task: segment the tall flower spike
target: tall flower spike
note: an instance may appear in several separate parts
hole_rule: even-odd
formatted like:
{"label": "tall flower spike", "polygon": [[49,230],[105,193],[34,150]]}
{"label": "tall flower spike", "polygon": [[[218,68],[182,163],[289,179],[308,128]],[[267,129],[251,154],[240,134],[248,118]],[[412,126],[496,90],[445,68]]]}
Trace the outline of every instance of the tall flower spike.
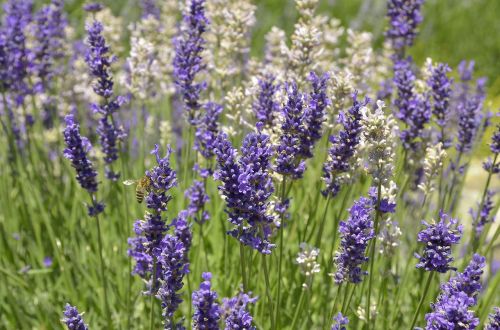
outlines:
{"label": "tall flower spike", "polygon": [[175,39],[175,55],[173,63],[175,84],[178,89],[178,93],[182,96],[187,114],[188,121],[191,125],[195,125],[199,116],[199,111],[201,107],[200,100],[200,93],[205,88],[206,82],[196,83],[195,78],[205,67],[201,54],[203,52],[205,41],[202,36],[206,29],[208,24],[208,20],[205,16],[205,0],[191,0],[183,19],[183,29],[181,35]]}
{"label": "tall flower spike", "polygon": [[88,330],[88,326],[83,322],[82,316],[78,311],[76,307],[71,306],[70,304],[66,304],[65,309],[63,313],[64,317],[62,321],[66,324],[69,330]]}
{"label": "tall flower spike", "polygon": [[478,133],[482,118],[483,102],[484,98],[483,81],[478,79],[475,93],[469,94],[465,96],[465,99],[459,100],[457,111],[458,111],[458,134],[456,147],[457,151],[465,153],[469,152],[471,149]]}
{"label": "tall flower spike", "polygon": [[253,104],[252,109],[258,122],[262,122],[265,126],[270,128],[273,127],[275,121],[278,114],[279,109],[279,105],[275,100],[276,93],[279,86],[276,82],[276,78],[271,75],[267,75],[258,81],[259,89],[257,98]]}
{"label": "tall flower spike", "polygon": [[210,199],[205,190],[203,182],[199,181],[194,181],[191,186],[191,187],[186,190],[185,195],[189,200],[189,204],[187,210],[188,215],[193,218],[195,222],[201,225],[209,219],[208,211],[204,210],[204,206]]}
{"label": "tall flower spike", "polygon": [[388,8],[387,15],[390,20],[390,26],[384,35],[391,40],[392,46],[400,55],[403,55],[406,47],[412,46],[417,33],[417,27],[422,22],[421,7],[424,1],[422,0],[388,0]]}
{"label": "tall flower spike", "polygon": [[365,257],[366,250],[369,242],[374,236],[373,222],[372,217],[373,210],[371,201],[363,197],[356,201],[349,210],[350,215],[347,221],[341,221],[339,225],[339,231],[341,236],[340,251],[335,254],[334,261],[337,267],[337,272],[333,274],[335,282],[338,284],[349,282],[355,284],[360,283],[364,275],[369,274],[365,271],[361,271],[362,264],[368,261],[368,257]]}
{"label": "tall flower spike", "polygon": [[486,258],[478,254],[474,254],[471,261],[462,273],[459,273],[455,276],[450,278],[448,282],[442,285],[442,295],[452,295],[456,292],[460,291],[466,293],[469,297],[474,299],[474,306],[477,302],[477,296],[480,292],[482,288],[481,281],[481,276],[486,265],[485,261]]}
{"label": "tall flower spike", "polygon": [[443,162],[447,155],[443,148],[443,144],[440,142],[435,145],[427,147],[424,162],[424,177],[422,181],[417,187],[427,195],[433,192],[435,188],[434,183],[435,178],[439,175],[439,172],[443,166]]}
{"label": "tall flower spike", "polygon": [[157,292],[156,297],[160,299],[164,317],[165,329],[172,329],[174,325],[170,322],[174,314],[182,300],[181,296],[179,292],[183,287],[183,279],[185,275],[189,273],[189,264],[186,263],[185,257],[185,247],[178,237],[167,234],[162,241],[162,250],[158,259],[160,268],[159,271],[159,288]]}
{"label": "tall flower spike", "polygon": [[304,98],[303,94],[299,92],[297,85],[294,83],[286,84],[287,100],[282,109],[282,114],[284,118],[281,127],[282,132],[277,150],[276,167],[276,172],[286,176],[290,176],[294,179],[301,178],[305,169],[305,163],[302,157],[302,132],[306,131],[304,119]]}
{"label": "tall flower spike", "polygon": [[493,313],[491,314],[489,314],[489,321],[485,326],[485,330],[496,330],[500,329],[500,308],[498,307],[494,307],[493,309]]}
{"label": "tall flower spike", "polygon": [[334,323],[332,326],[331,330],[346,330],[347,328],[346,326],[349,322],[348,318],[344,316],[340,311],[334,318]]}
{"label": "tall flower spike", "polygon": [[451,218],[447,215],[441,212],[439,223],[434,222],[430,224],[424,221],[421,222],[427,227],[418,234],[418,242],[426,244],[422,255],[416,254],[414,255],[420,260],[416,267],[425,269],[427,271],[435,271],[441,273],[446,273],[448,270],[456,268],[450,267],[450,263],[455,259],[451,255],[451,247],[459,242],[462,232],[462,225],[457,226],[457,220]]}
{"label": "tall flower spike", "polygon": [[367,157],[364,163],[365,169],[373,177],[373,185],[377,186],[380,182],[383,187],[389,188],[391,180],[393,175],[394,167],[393,161],[395,157],[395,143],[393,133],[395,122],[392,115],[385,115],[383,110],[384,104],[382,101],[377,101],[377,107],[375,111],[371,111],[366,107],[362,108],[363,116],[362,123],[361,144]]}
{"label": "tall flower spike", "polygon": [[200,285],[199,290],[192,293],[192,301],[194,309],[193,320],[193,329],[204,330],[216,330],[220,328],[218,324],[222,313],[220,306],[217,303],[217,293],[211,289],[211,280],[212,276],[211,273],[203,273],[202,277],[204,281]]}
{"label": "tall flower spike", "polygon": [[[488,190],[487,192],[481,209],[475,212],[471,209],[470,213],[477,222],[474,224],[476,237],[480,236],[485,226],[489,223],[493,223],[495,220],[495,214],[492,212],[494,208],[493,200],[492,199],[495,194],[494,190]],[[479,214],[476,213],[479,212]]]}
{"label": "tall flower spike", "polygon": [[[492,136],[490,145],[490,149],[494,157],[500,153],[500,125],[499,123],[496,127],[496,131],[494,132]],[[484,163],[483,161],[483,168],[488,172],[492,171],[490,173],[495,174],[500,173],[500,161],[496,161],[494,164],[492,159],[488,158]],[[500,113],[497,115],[500,116]]]}
{"label": "tall flower spike", "polygon": [[264,254],[270,254],[274,245],[269,241],[274,223],[274,216],[268,213],[269,199],[274,190],[270,173],[270,160],[272,156],[272,149],[269,143],[269,137],[261,133],[250,133],[245,138],[241,149],[242,153],[241,159],[237,160],[237,153],[228,140],[225,134],[219,135],[217,142],[216,153],[218,165],[214,177],[224,183],[218,188],[225,199],[229,221],[236,227],[227,233],[238,239],[241,243],[249,246]]}
{"label": "tall flower spike", "polygon": [[361,109],[369,102],[368,98],[363,102],[357,101],[357,92],[352,95],[353,101],[353,105],[346,113],[341,112],[338,117],[338,121],[344,128],[335,136],[330,136],[329,140],[332,145],[328,151],[328,158],[323,167],[323,179],[326,185],[325,190],[322,191],[324,195],[334,197],[338,194],[343,183],[349,180],[349,172],[354,162],[354,156],[359,143],[362,127],[361,121],[362,115]]}
{"label": "tall flower spike", "polygon": [[455,329],[475,329],[479,323],[479,319],[475,317],[474,312],[470,310],[470,306],[473,304],[474,300],[468,296],[463,292],[457,292],[452,295],[443,297],[436,303],[431,305],[432,312],[425,315],[425,318],[427,322],[425,329],[428,330]]}
{"label": "tall flower spike", "polygon": [[302,133],[301,146],[302,150],[301,153],[304,158],[311,158],[313,155],[313,149],[317,141],[321,139],[322,135],[322,126],[326,119],[325,116],[326,115],[325,110],[330,102],[326,92],[329,75],[325,74],[320,77],[312,71],[309,75],[309,80],[311,84],[311,91],[308,98],[308,104],[304,114],[305,129]]}
{"label": "tall flower spike", "polygon": [[192,235],[191,226],[187,220],[188,213],[185,209],[179,212],[177,217],[172,220],[172,226],[174,226],[174,233],[177,238],[183,243],[185,250],[184,259],[187,264],[189,262],[188,255],[192,242]]}
{"label": "tall flower spike", "polygon": [[95,80],[93,84],[93,89],[96,94],[102,98],[100,104],[94,103],[90,106],[94,112],[101,115],[97,129],[99,135],[105,163],[107,164],[106,173],[107,178],[114,181],[119,178],[119,173],[112,172],[111,164],[118,159],[118,144],[124,137],[124,132],[116,126],[116,122],[113,115],[121,106],[124,102],[124,97],[115,97],[113,90],[114,83],[111,74],[110,67],[116,58],[109,54],[109,48],[103,36],[103,26],[99,21],[94,21],[87,26],[87,39],[88,49],[85,58],[91,74]]}
{"label": "tall flower spike", "polygon": [[222,106],[216,103],[212,102],[207,102],[203,107],[205,111],[204,112],[196,126],[195,139],[194,146],[195,150],[199,151],[201,155],[207,159],[212,159],[214,155],[215,141],[219,132],[219,122],[218,124],[219,117],[222,112],[223,108]]}
{"label": "tall flower spike", "polygon": [[432,112],[435,118],[436,123],[439,129],[437,141],[442,143],[444,149],[450,148],[451,143],[451,139],[445,136],[445,132],[449,117],[449,103],[451,92],[451,88],[452,80],[447,75],[451,70],[447,64],[440,63],[432,68],[432,73],[427,83],[431,89],[432,96],[434,102]]}
{"label": "tall flower spike", "polygon": [[252,330],[256,330],[256,328],[253,324],[253,319],[252,315],[248,312],[248,308],[247,308],[249,304],[255,304],[258,298],[256,297],[252,297],[250,293],[240,292],[238,295],[232,298],[222,298],[223,308],[223,317],[225,325],[224,330],[238,330],[243,329]]}

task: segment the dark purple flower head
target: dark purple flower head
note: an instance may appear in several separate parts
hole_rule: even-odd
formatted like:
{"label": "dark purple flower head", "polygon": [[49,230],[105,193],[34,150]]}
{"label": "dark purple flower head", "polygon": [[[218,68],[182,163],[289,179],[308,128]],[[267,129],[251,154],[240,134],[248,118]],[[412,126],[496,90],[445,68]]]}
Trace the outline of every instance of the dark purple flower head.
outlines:
{"label": "dark purple flower head", "polygon": [[95,171],[91,162],[88,158],[87,153],[91,149],[91,145],[88,139],[80,135],[79,125],[76,121],[73,115],[67,115],[65,118],[66,126],[64,133],[64,137],[66,145],[66,149],[64,149],[64,156],[71,161],[72,167],[74,167],[77,174],[76,178],[82,188],[86,189],[89,193],[93,193],[97,192],[97,172]]}
{"label": "dark purple flower head", "polygon": [[181,296],[179,292],[183,287],[183,279],[186,274],[189,273],[189,264],[186,263],[185,256],[185,246],[178,237],[167,234],[161,241],[162,250],[158,259],[159,265],[159,279],[160,285],[158,290],[156,296],[161,302],[165,323],[165,327],[169,328],[171,318],[177,309],[182,300]]}
{"label": "dark purple flower head", "polygon": [[496,174],[500,173],[500,162],[493,163],[493,161],[489,156],[487,160],[483,162],[483,169],[488,172],[492,171],[491,172],[492,174]]}
{"label": "dark purple flower head", "polygon": [[366,250],[369,242],[374,236],[372,213],[373,210],[371,200],[362,197],[357,201],[355,201],[353,205],[349,210],[350,215],[347,221],[341,221],[339,225],[339,230],[341,238],[340,247],[334,258],[337,270],[334,275],[334,279],[337,284],[348,282],[356,284],[361,282],[363,275],[369,274],[365,271],[362,271],[362,264],[368,261],[368,257],[365,257]]}
{"label": "dark purple flower head", "polygon": [[83,9],[88,12],[95,13],[100,11],[103,9],[103,5],[99,3],[95,2],[91,3],[88,3],[83,5]]}
{"label": "dark purple flower head", "polygon": [[268,213],[269,199],[274,190],[270,172],[270,162],[273,152],[268,136],[261,133],[250,133],[245,137],[241,150],[241,158],[237,160],[237,152],[232,146],[225,134],[219,135],[216,145],[216,153],[218,166],[214,176],[218,180],[222,181],[223,185],[219,186],[219,190],[225,198],[229,221],[236,227],[227,233],[238,239],[241,243],[248,245],[262,253],[269,254],[274,246],[269,240],[274,222],[274,217]]}
{"label": "dark purple flower head", "polygon": [[480,128],[483,117],[483,103],[485,96],[484,85],[484,81],[480,79],[477,80],[476,90],[472,92],[465,91],[457,104],[458,120],[458,132],[456,149],[460,152],[466,153],[471,150]]}
{"label": "dark purple flower head", "polygon": [[440,297],[437,303],[431,304],[432,312],[425,315],[425,318],[427,322],[425,329],[428,330],[464,330],[475,329],[479,323],[479,319],[475,317],[474,312],[469,309],[474,303],[474,299],[459,291],[449,296]]}
{"label": "dark purple flower head", "polygon": [[357,91],[352,95],[353,101],[353,105],[346,113],[342,112],[339,114],[338,123],[342,125],[343,129],[335,136],[330,136],[329,140],[332,145],[329,149],[327,161],[323,164],[323,176],[326,186],[322,193],[326,196],[329,195],[334,198],[338,193],[344,180],[340,177],[351,169],[351,161],[355,153],[360,140],[360,136],[362,128],[361,120],[362,116],[361,109],[370,101],[367,97],[364,102],[357,101]]}
{"label": "dark purple flower head", "polygon": [[239,330],[243,329],[250,330],[254,330],[257,328],[252,324],[253,318],[247,308],[249,304],[255,304],[258,298],[256,297],[252,297],[250,292],[247,294],[241,291],[238,295],[232,298],[222,298],[223,306],[223,317],[225,324],[225,330]]}
{"label": "dark purple flower head", "polygon": [[172,225],[174,228],[174,235],[183,243],[185,250],[185,262],[188,263],[189,261],[188,257],[188,253],[191,247],[192,241],[192,236],[191,225],[187,222],[188,213],[185,209],[179,212],[177,217],[172,220]]}
{"label": "dark purple flower head", "polygon": [[258,81],[259,86],[259,90],[257,98],[253,104],[252,109],[255,115],[257,120],[263,124],[268,127],[273,127],[274,123],[279,111],[279,104],[275,101],[275,96],[279,86],[276,82],[276,78],[272,75],[268,75]]}
{"label": "dark purple flower head", "polygon": [[489,321],[485,326],[485,330],[499,330],[500,328],[500,308],[498,307],[494,307],[493,309],[493,313],[491,314],[489,314]]}
{"label": "dark purple flower head", "polygon": [[107,178],[115,181],[119,178],[119,173],[114,173],[110,168],[111,164],[118,159],[118,143],[125,138],[125,132],[117,126],[116,121],[113,115],[121,106],[125,102],[125,98],[119,96],[115,98],[113,90],[114,85],[110,68],[115,58],[110,54],[110,50],[102,34],[103,30],[103,26],[99,21],[94,21],[86,27],[88,36],[87,41],[88,49],[86,53],[85,58],[91,74],[95,81],[93,85],[93,89],[96,94],[102,98],[99,104],[91,104],[91,108],[94,112],[102,115],[97,128],[97,132],[99,135],[105,162],[107,164],[106,173]]}
{"label": "dark purple flower head", "polygon": [[466,60],[462,60],[459,64],[458,67],[458,71],[460,78],[461,82],[467,82],[471,80],[472,80],[474,70],[475,62],[474,60],[467,62]]}
{"label": "dark purple flower head", "polygon": [[296,83],[286,84],[287,100],[282,109],[282,113],[284,118],[281,128],[282,132],[277,150],[276,168],[276,172],[286,176],[290,176],[294,179],[301,178],[305,169],[305,163],[302,156],[302,135],[306,130],[304,114],[304,106],[305,98],[303,94],[299,92],[298,88]]}
{"label": "dark purple flower head", "polygon": [[221,309],[217,302],[217,293],[211,289],[211,280],[212,276],[211,273],[203,273],[202,277],[204,281],[200,285],[199,290],[192,293],[192,301],[194,309],[193,320],[193,329],[206,330],[218,330],[219,326],[218,324],[221,317]]}
{"label": "dark purple flower head", "polygon": [[208,220],[209,220],[209,216],[208,212],[204,210],[206,204],[210,199],[206,193],[205,188],[203,182],[199,181],[194,181],[191,186],[191,187],[186,190],[185,195],[189,200],[189,203],[187,211],[189,216],[193,218],[193,220],[201,225]]}
{"label": "dark purple flower head", "polygon": [[142,11],[142,17],[147,18],[145,17],[152,16],[159,20],[160,18],[160,10],[157,4],[157,0],[141,0],[140,3]]}
{"label": "dark purple flower head", "polygon": [[88,326],[83,322],[82,316],[78,311],[76,307],[71,306],[70,304],[66,304],[65,309],[63,313],[64,317],[62,321],[65,323],[69,330],[88,330]]}
{"label": "dark purple flower head", "polygon": [[417,28],[423,19],[421,13],[421,7],[424,1],[422,0],[388,0],[388,8],[387,15],[390,20],[390,26],[385,34],[386,38],[389,38],[393,47],[399,54],[403,54],[406,47],[412,46],[417,33]]}
{"label": "dark purple flower head", "polygon": [[439,63],[432,69],[432,73],[427,82],[427,83],[431,89],[431,93],[434,101],[432,112],[435,118],[436,123],[440,129],[437,142],[441,142],[445,150],[451,146],[451,139],[446,137],[444,135],[449,118],[449,102],[451,94],[451,89],[452,79],[449,78],[447,74],[451,71],[447,64]]}
{"label": "dark purple flower head", "polygon": [[457,220],[453,219],[444,213],[440,213],[440,222],[428,224],[426,221],[421,222],[427,227],[418,234],[418,241],[425,244],[423,255],[415,254],[415,256],[420,260],[416,267],[425,269],[427,271],[436,271],[442,273],[446,273],[448,270],[456,268],[450,267],[450,263],[455,259],[451,255],[451,247],[459,242],[462,232],[462,225],[457,226]]}
{"label": "dark purple flower head", "polygon": [[145,173],[151,181],[152,186],[156,192],[166,192],[177,185],[177,179],[176,172],[172,168],[170,164],[170,159],[171,151],[170,147],[167,147],[166,155],[162,158],[160,155],[159,145],[156,144],[154,149],[150,152],[155,156],[157,162],[157,166],[150,170]]}
{"label": "dark purple flower head", "polygon": [[211,159],[214,155],[214,147],[215,141],[219,132],[219,117],[222,112],[223,108],[222,106],[216,103],[212,102],[207,102],[203,107],[205,111],[198,122],[197,121],[195,136],[194,149],[198,151],[201,155],[207,159]]}
{"label": "dark purple flower head", "polygon": [[309,76],[309,80],[311,84],[311,91],[308,98],[308,105],[304,112],[305,129],[302,133],[301,145],[302,149],[301,153],[304,158],[311,158],[315,144],[322,136],[322,125],[325,120],[325,110],[330,102],[326,92],[329,75],[326,73],[320,77],[313,72],[310,72]]}
{"label": "dark purple flower head", "polygon": [[35,38],[35,42],[30,54],[30,62],[32,63],[33,69],[40,81],[35,87],[35,91],[46,91],[51,88],[51,79],[62,70],[57,65],[57,61],[61,59],[64,55],[65,29],[67,22],[64,15],[63,2],[60,0],[53,0],[51,4],[43,7],[36,13],[34,29],[33,33]]}
{"label": "dark purple flower head", "polygon": [[452,295],[456,292],[460,291],[466,293],[469,297],[474,299],[474,306],[477,302],[477,296],[482,288],[481,281],[481,275],[483,274],[483,270],[486,265],[485,261],[485,257],[478,254],[474,254],[472,259],[468,266],[465,269],[463,273],[459,273],[455,276],[451,278],[448,282],[442,285],[442,295]]}
{"label": "dark purple flower head", "polygon": [[[500,124],[497,124],[496,129],[492,136],[490,145],[490,149],[493,154],[499,154],[500,152]],[[500,113],[497,114],[500,116]]]}
{"label": "dark purple flower head", "polygon": [[29,88],[25,80],[28,75],[28,69],[30,64],[28,58],[29,52],[26,46],[26,42],[25,29],[32,20],[32,13],[33,3],[29,0],[24,1],[10,0],[3,5],[4,15],[3,26],[1,27],[0,46],[0,58],[5,57],[0,62],[3,67],[0,69],[2,73],[2,89],[10,89],[17,105],[21,105],[24,101],[25,96],[29,93]]}
{"label": "dark purple flower head", "polygon": [[331,330],[345,330],[347,329],[346,326],[349,322],[348,318],[344,316],[340,311],[334,318],[333,318],[335,322],[332,326]]}
{"label": "dark purple flower head", "polygon": [[492,213],[494,206],[492,198],[495,194],[495,192],[489,189],[486,193],[485,198],[483,202],[481,210],[479,210],[479,214],[471,209],[470,212],[472,216],[475,221],[474,226],[475,226],[476,236],[479,237],[484,229],[484,226],[495,221],[495,215],[496,214]]}
{"label": "dark purple flower head", "polygon": [[405,59],[401,59],[395,62],[394,67],[394,83],[397,89],[397,97],[394,101],[394,105],[398,110],[395,115],[399,120],[405,121],[406,118],[409,117],[409,105],[410,101],[414,98],[414,87],[416,78],[414,73],[412,69],[412,65],[413,61],[411,57]]}
{"label": "dark purple flower head", "polygon": [[205,0],[192,0],[183,18],[184,27],[181,33],[174,41],[175,47],[175,55],[173,63],[174,69],[174,80],[179,93],[182,97],[187,114],[189,123],[193,125],[197,122],[199,116],[198,112],[201,107],[200,98],[200,93],[206,87],[206,82],[195,82],[196,77],[200,71],[204,70],[205,66],[201,54],[203,52],[205,41],[202,35],[206,30],[208,23],[204,8]]}

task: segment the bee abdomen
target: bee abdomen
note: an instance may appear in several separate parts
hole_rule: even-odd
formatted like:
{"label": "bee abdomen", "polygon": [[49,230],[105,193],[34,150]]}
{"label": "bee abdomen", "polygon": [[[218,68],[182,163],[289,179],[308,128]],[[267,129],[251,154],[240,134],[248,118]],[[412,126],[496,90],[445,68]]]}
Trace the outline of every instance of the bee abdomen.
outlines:
{"label": "bee abdomen", "polygon": [[144,192],[139,190],[137,190],[136,193],[136,199],[138,203],[142,203],[142,202],[144,198]]}

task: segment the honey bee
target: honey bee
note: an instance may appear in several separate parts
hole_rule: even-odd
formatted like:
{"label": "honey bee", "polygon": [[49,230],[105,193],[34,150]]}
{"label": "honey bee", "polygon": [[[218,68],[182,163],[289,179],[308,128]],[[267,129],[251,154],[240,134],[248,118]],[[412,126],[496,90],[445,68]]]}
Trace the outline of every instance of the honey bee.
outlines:
{"label": "honey bee", "polygon": [[147,176],[143,176],[142,178],[135,180],[127,180],[122,183],[126,185],[131,185],[135,184],[136,186],[136,199],[138,203],[142,203],[145,194],[150,192],[151,190],[151,181],[149,177]]}

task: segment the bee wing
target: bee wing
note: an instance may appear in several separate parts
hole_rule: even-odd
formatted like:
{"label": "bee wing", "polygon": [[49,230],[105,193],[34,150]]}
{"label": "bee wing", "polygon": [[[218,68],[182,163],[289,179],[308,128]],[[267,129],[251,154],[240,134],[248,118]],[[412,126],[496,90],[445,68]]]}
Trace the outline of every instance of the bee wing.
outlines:
{"label": "bee wing", "polygon": [[132,185],[137,183],[137,180],[126,180],[122,182],[124,183],[122,184],[127,185]]}

